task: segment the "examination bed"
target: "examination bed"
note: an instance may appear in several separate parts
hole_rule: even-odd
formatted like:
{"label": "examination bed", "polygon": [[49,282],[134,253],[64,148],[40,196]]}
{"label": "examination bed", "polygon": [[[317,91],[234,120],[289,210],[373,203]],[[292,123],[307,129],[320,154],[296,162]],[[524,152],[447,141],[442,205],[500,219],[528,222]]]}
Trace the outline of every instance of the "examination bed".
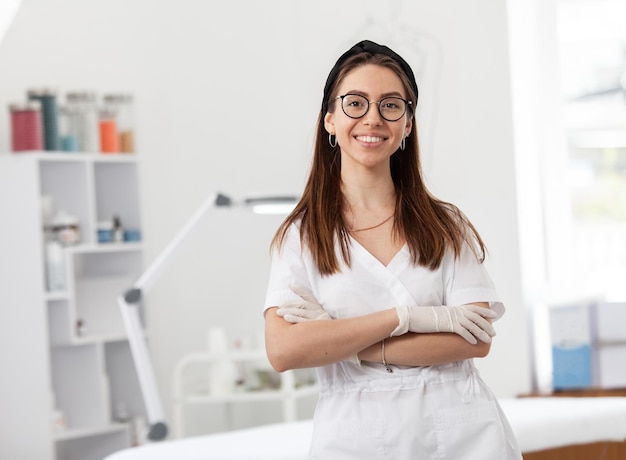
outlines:
{"label": "examination bed", "polygon": [[[526,460],[626,460],[626,397],[572,398],[533,397],[499,400],[510,422]],[[150,444],[123,450],[109,456],[104,460],[306,460],[309,441],[312,431],[312,420],[274,424],[252,428]]]}

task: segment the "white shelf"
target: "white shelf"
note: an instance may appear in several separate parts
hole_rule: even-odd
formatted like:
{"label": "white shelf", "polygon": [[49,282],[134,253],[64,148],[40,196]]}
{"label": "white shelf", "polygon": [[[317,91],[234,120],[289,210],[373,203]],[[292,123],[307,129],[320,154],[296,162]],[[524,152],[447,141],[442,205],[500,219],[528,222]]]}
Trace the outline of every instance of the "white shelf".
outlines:
{"label": "white shelf", "polygon": [[87,244],[82,244],[65,248],[66,251],[71,253],[78,254],[105,253],[127,252],[142,251],[143,249],[143,243],[128,242],[126,243],[109,243]]}
{"label": "white shelf", "polygon": [[[3,458],[31,458],[39,460],[85,460],[98,459],[130,445],[130,426],[113,422],[117,403],[125,403],[131,418],[146,417],[120,312],[116,300],[143,271],[143,242],[98,243],[98,223],[119,215],[125,228],[141,232],[138,184],[138,164],[136,155],[39,152],[0,155],[0,182],[3,188],[0,198],[0,212],[11,225],[4,229],[0,245],[0,279],[10,280],[2,289],[6,306],[0,326],[0,358],[7,375],[0,382],[0,425],[0,448]],[[46,255],[43,232],[42,195],[51,196],[55,211],[61,210],[78,217],[81,243],[62,249],[66,289],[57,291],[46,291]],[[62,413],[68,428],[55,433],[51,421],[53,409]]]}
{"label": "white shelf", "polygon": [[0,153],[3,156],[10,156],[21,159],[31,158],[39,161],[62,162],[62,163],[71,162],[77,162],[128,163],[133,163],[137,161],[137,154],[112,153],[108,154],[98,153],[67,152],[33,151],[25,151],[18,153]]}

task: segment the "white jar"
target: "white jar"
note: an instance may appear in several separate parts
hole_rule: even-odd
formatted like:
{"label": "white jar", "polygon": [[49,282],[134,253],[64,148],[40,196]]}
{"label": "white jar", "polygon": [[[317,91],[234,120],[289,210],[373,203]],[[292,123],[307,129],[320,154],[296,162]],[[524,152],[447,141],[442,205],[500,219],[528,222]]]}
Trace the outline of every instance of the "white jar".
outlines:
{"label": "white jar", "polygon": [[64,246],[74,245],[80,243],[80,232],[79,221],[77,217],[69,214],[62,210],[54,216],[52,224],[52,230],[54,238]]}
{"label": "white jar", "polygon": [[47,285],[48,291],[63,291],[66,287],[66,282],[65,265],[63,248],[57,240],[53,239],[46,243],[46,265]]}

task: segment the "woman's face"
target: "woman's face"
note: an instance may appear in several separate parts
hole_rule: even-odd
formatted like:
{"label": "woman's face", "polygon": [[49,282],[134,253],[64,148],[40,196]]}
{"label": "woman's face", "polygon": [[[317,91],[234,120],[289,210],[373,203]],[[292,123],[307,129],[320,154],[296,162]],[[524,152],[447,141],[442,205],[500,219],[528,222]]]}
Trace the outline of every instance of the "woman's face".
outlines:
{"label": "woman's face", "polygon": [[412,121],[407,112],[398,121],[387,121],[380,114],[376,102],[385,97],[396,96],[406,99],[406,94],[401,81],[397,74],[388,68],[372,64],[367,64],[356,68],[346,75],[340,84],[336,93],[340,96],[348,93],[362,95],[370,101],[369,109],[363,117],[356,119],[348,117],[341,108],[341,100],[336,101],[334,113],[326,113],[324,120],[326,130],[330,133],[335,135],[342,154],[342,168],[362,166],[367,168],[388,167],[391,155],[398,149],[403,138],[411,132]]}

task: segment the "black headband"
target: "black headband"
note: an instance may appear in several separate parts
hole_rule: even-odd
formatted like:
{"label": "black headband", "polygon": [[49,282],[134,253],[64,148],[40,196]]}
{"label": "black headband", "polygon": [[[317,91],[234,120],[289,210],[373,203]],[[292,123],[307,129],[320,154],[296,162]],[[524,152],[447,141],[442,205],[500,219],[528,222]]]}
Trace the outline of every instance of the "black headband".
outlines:
{"label": "black headband", "polygon": [[417,103],[418,93],[418,87],[412,70],[408,63],[399,55],[386,46],[378,44],[368,40],[363,40],[355,45],[347,51],[337,60],[328,77],[324,89],[324,93],[321,111],[323,115],[327,112],[331,89],[334,84],[341,69],[346,60],[355,55],[365,52],[373,55],[380,54],[387,56],[394,60],[402,69],[408,78],[415,93],[415,103]]}

